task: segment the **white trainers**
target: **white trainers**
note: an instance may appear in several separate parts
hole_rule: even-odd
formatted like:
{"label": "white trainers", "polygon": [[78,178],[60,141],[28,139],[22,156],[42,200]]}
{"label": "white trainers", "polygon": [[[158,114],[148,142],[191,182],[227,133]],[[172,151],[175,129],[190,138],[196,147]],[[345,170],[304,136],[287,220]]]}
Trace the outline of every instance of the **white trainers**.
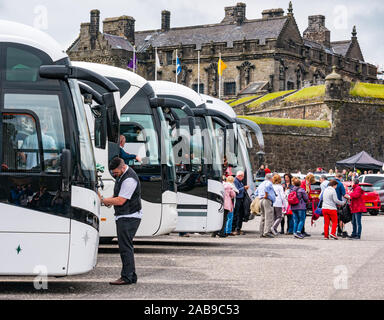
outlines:
{"label": "white trainers", "polygon": [[330,234],[330,237],[336,240],[338,240],[338,237],[336,235]]}
{"label": "white trainers", "polygon": [[271,231],[274,236],[277,236],[279,234],[272,226]]}

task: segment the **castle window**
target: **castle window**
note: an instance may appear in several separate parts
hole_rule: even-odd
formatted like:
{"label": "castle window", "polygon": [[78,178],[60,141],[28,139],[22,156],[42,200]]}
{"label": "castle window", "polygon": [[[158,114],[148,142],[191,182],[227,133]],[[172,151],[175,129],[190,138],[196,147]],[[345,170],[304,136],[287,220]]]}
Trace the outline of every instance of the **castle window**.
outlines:
{"label": "castle window", "polygon": [[198,92],[201,94],[204,94],[204,85],[205,84],[201,83],[199,85],[199,91],[198,90],[198,84],[194,84],[192,85],[192,89],[196,92]]}
{"label": "castle window", "polygon": [[224,95],[227,96],[232,95],[236,95],[236,82],[227,82],[225,83],[224,84]]}
{"label": "castle window", "polygon": [[166,53],[166,57],[167,65],[172,65],[173,63],[173,51],[167,51]]}

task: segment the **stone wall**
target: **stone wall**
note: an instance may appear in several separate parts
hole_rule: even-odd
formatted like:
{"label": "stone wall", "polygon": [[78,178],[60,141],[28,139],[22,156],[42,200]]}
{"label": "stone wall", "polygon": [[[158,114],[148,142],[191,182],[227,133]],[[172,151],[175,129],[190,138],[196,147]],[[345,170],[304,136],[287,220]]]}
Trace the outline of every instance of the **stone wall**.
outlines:
{"label": "stone wall", "polygon": [[[380,128],[384,128],[384,101],[370,101],[366,99],[353,98],[347,101],[326,101],[319,103],[284,107],[284,110],[265,110],[254,115],[256,116],[290,118],[312,120],[317,120],[321,114],[327,114],[327,118],[331,125],[329,129],[267,125],[260,124],[265,139],[265,161],[271,169],[280,172],[295,172],[299,170],[304,173],[317,167],[322,167],[328,169],[334,168],[336,162],[354,155],[364,150],[378,160],[384,161],[384,131]],[[259,160],[256,155],[257,147],[251,153],[253,162],[256,168]],[[256,138],[253,145],[257,146]]]}

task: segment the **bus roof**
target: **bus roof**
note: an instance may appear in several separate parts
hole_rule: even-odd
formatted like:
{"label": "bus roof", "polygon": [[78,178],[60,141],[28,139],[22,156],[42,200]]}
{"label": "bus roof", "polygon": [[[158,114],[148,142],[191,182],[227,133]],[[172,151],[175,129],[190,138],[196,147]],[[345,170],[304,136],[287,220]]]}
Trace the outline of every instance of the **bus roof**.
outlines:
{"label": "bus roof", "polygon": [[214,97],[208,96],[210,95],[200,94],[201,96],[204,100],[206,104],[207,109],[212,109],[226,114],[230,117],[235,119],[237,116],[233,108],[223,101]]}
{"label": "bus roof", "polygon": [[54,62],[68,57],[64,50],[58,43],[58,42],[46,33],[27,25],[10,21],[4,20],[0,20],[0,42],[7,42],[27,45],[38,49],[46,53]]}
{"label": "bus roof", "polygon": [[190,101],[195,104],[196,107],[200,106],[205,103],[205,102],[199,94],[193,90],[183,85],[168,81],[148,81],[157,95],[166,95],[177,96],[182,97]]}
{"label": "bus roof", "polygon": [[121,68],[103,64],[87,62],[75,61],[71,61],[72,65],[83,68],[91,70],[104,76],[105,77],[109,77],[122,79],[127,81],[132,85],[130,86],[135,86],[140,88],[144,86],[148,82],[147,80],[131,71]]}

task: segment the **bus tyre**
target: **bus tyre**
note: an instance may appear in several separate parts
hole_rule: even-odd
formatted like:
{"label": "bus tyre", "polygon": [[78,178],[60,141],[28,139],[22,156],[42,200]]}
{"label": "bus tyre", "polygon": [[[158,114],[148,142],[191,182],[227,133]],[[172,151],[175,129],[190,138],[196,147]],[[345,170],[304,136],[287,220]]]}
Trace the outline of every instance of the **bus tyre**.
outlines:
{"label": "bus tyre", "polygon": [[379,213],[379,211],[377,210],[373,210],[369,211],[369,214],[373,216],[377,216]]}

